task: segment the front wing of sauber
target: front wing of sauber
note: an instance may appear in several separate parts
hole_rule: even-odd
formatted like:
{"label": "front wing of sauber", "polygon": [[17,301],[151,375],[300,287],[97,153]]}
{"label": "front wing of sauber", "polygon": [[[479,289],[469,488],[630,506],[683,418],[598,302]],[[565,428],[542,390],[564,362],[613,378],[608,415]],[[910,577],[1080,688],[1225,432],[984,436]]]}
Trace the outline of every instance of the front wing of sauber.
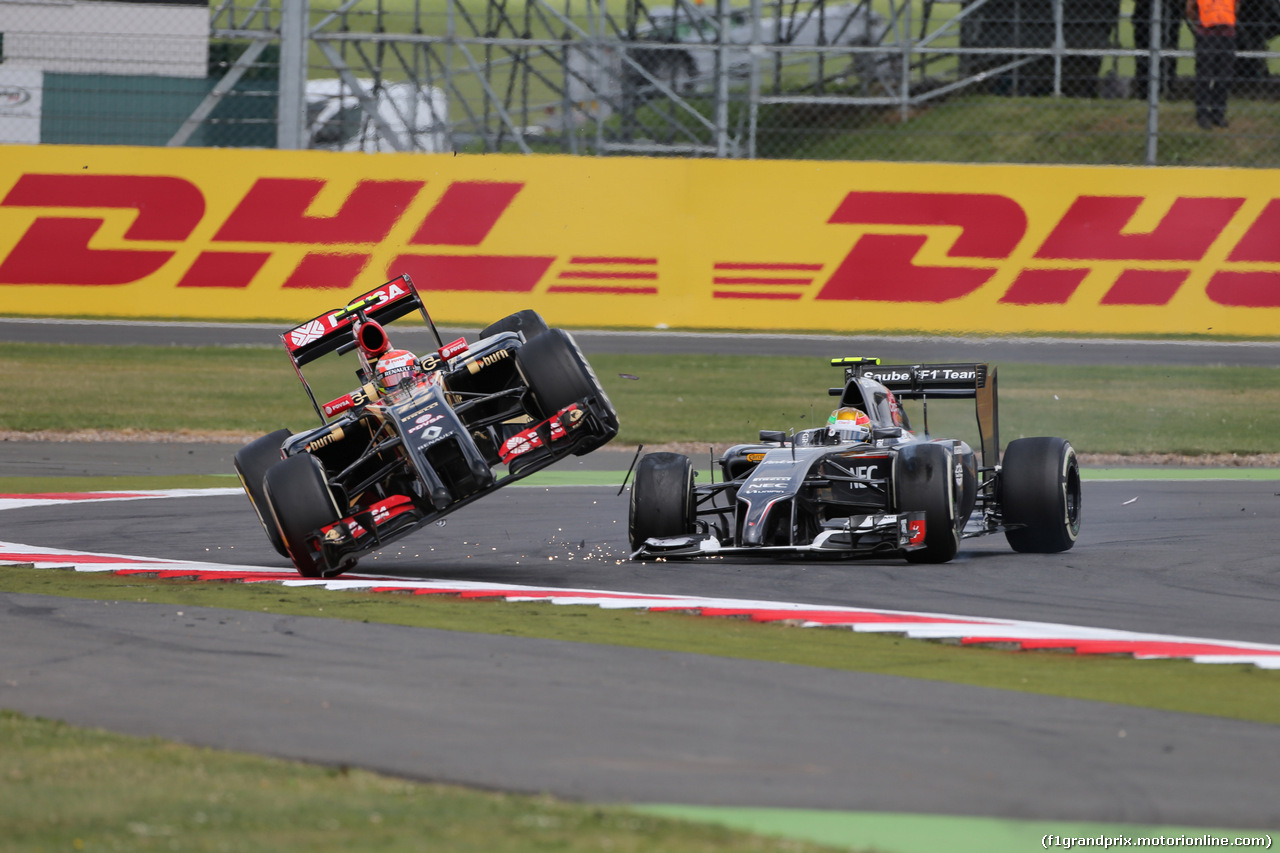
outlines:
{"label": "front wing of sauber", "polygon": [[823,555],[851,557],[873,557],[917,550],[925,546],[925,515],[922,511],[864,517],[851,527],[825,530],[809,544],[777,546],[741,546],[723,543],[711,534],[648,539],[631,558],[682,558],[716,556],[758,556]]}

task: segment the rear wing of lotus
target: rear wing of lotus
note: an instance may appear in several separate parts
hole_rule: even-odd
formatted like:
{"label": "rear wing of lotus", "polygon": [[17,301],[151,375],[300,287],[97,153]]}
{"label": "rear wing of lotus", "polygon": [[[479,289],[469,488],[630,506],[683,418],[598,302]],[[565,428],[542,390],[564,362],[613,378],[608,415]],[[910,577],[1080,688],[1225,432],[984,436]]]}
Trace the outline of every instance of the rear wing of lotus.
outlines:
{"label": "rear wing of lotus", "polygon": [[[927,402],[929,398],[974,399],[984,468],[998,465],[1000,453],[998,422],[997,370],[985,363],[918,364],[908,365],[882,365],[879,358],[844,357],[831,359],[832,366],[844,368],[846,387],[851,380],[865,377],[881,383],[901,399],[918,399]],[[845,388],[830,389],[831,395],[843,395]]]}
{"label": "rear wing of lotus", "polygon": [[357,346],[355,335],[355,320],[374,321],[382,326],[417,310],[430,330],[438,348],[443,345],[439,333],[410,277],[403,274],[357,297],[342,307],[322,314],[282,333],[282,340],[297,373],[313,405],[323,421],[325,416],[302,370],[303,366],[333,352],[348,352]]}

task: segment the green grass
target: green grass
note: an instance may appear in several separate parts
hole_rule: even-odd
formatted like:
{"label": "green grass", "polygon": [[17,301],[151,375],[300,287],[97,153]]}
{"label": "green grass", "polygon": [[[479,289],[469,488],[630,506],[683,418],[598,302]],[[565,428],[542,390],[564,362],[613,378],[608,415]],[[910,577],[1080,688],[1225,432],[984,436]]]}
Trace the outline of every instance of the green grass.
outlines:
{"label": "green grass", "polygon": [[[12,403],[0,410],[0,430],[181,430],[265,433],[286,425],[296,431],[319,423],[283,354],[265,348],[85,347],[66,345],[0,344],[0,394]],[[1084,453],[1274,453],[1280,444],[1280,374],[1273,368],[1207,366],[1191,367],[999,365],[1002,441],[1033,435],[1062,435]],[[823,423],[835,401],[824,390],[842,382],[842,374],[820,358],[770,357],[768,364],[733,356],[665,355],[596,355],[590,360],[620,414],[619,444],[682,442],[730,443],[754,441],[759,429],[799,429]],[[928,408],[930,433],[972,439],[976,433],[972,402],[936,401]],[[355,386],[353,361],[350,357],[319,373],[318,388],[332,393],[323,401]],[[924,429],[920,404],[907,404],[915,429]],[[33,388],[56,389],[56,393],[32,393]],[[899,360],[891,351],[883,353],[887,361]]]}
{"label": "green grass", "polygon": [[[0,713],[0,833],[8,850],[99,849],[146,850],[417,850],[428,837],[433,850],[818,850],[792,841],[773,842],[712,827],[667,822],[618,809],[404,782],[358,771],[320,768],[111,735]],[[240,609],[685,652],[893,675],[1280,724],[1280,674],[1255,668],[966,648],[841,630],[806,630],[741,621],[575,607],[285,588],[273,585],[204,584],[0,567],[0,591]],[[14,403],[0,410],[0,429],[268,430],[309,426],[315,419],[282,353],[264,349],[130,348],[0,344],[0,392]],[[1064,434],[1085,451],[1271,451],[1280,429],[1280,395],[1273,370],[1249,368],[1060,368],[1014,364],[1000,367],[1004,440],[1023,434]],[[819,358],[771,358],[768,365],[733,357],[601,355],[591,360],[621,413],[623,443],[750,441],[758,428],[803,428],[824,417],[833,400],[821,392],[842,376]],[[170,485],[234,485],[232,478],[4,478],[4,491],[154,488]],[[929,411],[934,433],[972,430],[972,406],[935,404]],[[352,384],[348,364],[322,379],[335,385]]]}
{"label": "green grass", "polygon": [[[194,431],[268,431],[286,423],[297,429],[317,420],[283,350],[227,347],[191,348],[0,344],[0,391],[9,402],[0,416],[0,428],[20,431],[80,429]],[[326,371],[335,380],[341,370]],[[350,387],[355,387],[355,377],[348,373]]]}
{"label": "green grass", "polygon": [[513,853],[536,850],[707,853],[714,851],[817,851],[834,849],[800,842],[771,839],[704,824],[641,814],[619,807],[572,804],[546,797],[472,791],[461,787],[411,782],[344,767],[330,768],[186,746],[157,739],[133,738],[0,711],[0,833],[6,853],[65,850],[172,851],[297,851],[343,853],[354,850]]}
{"label": "green grass", "polygon": [[[761,106],[758,113],[757,154],[764,158],[910,161],[915,162],[989,163],[1145,164],[1146,160],[1147,103],[1136,99],[1099,99],[995,96],[977,92],[953,96],[912,108],[905,117],[897,106],[844,106],[828,104],[777,104]],[[1191,101],[1165,101],[1160,111],[1157,156],[1159,165],[1266,165],[1280,162],[1280,111],[1273,103],[1235,98],[1230,105],[1231,131],[1212,135],[1197,128]],[[661,134],[667,125],[660,115],[671,107],[656,103],[639,111],[634,121],[650,133]],[[743,99],[730,105],[729,127],[744,126],[747,103]],[[709,98],[693,98],[688,104],[709,120],[715,107]],[[698,139],[705,144],[712,143],[710,132],[704,129]],[[694,126],[685,115],[680,124]]]}

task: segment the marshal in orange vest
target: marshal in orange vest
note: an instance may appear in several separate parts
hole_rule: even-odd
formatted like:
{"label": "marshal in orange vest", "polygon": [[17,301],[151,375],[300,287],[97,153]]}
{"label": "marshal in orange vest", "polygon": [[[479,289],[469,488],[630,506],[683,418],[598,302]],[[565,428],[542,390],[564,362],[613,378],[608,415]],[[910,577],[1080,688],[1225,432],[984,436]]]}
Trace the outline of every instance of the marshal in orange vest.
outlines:
{"label": "marshal in orange vest", "polygon": [[1193,17],[1202,27],[1231,26],[1236,25],[1236,5],[1235,0],[1187,0],[1187,11],[1188,17]]}

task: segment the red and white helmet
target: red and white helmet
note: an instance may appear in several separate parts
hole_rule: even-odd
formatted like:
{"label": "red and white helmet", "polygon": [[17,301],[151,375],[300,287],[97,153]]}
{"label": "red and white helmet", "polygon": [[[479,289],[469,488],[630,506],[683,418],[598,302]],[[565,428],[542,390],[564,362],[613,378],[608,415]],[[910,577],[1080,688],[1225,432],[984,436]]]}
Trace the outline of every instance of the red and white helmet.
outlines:
{"label": "red and white helmet", "polygon": [[391,349],[387,351],[378,359],[374,373],[379,389],[384,393],[397,387],[414,376],[417,371],[417,358],[411,351]]}
{"label": "red and white helmet", "polygon": [[842,443],[857,442],[870,442],[872,438],[872,423],[868,415],[859,409],[852,407],[842,407],[834,410],[828,420],[828,435],[832,436]]}

